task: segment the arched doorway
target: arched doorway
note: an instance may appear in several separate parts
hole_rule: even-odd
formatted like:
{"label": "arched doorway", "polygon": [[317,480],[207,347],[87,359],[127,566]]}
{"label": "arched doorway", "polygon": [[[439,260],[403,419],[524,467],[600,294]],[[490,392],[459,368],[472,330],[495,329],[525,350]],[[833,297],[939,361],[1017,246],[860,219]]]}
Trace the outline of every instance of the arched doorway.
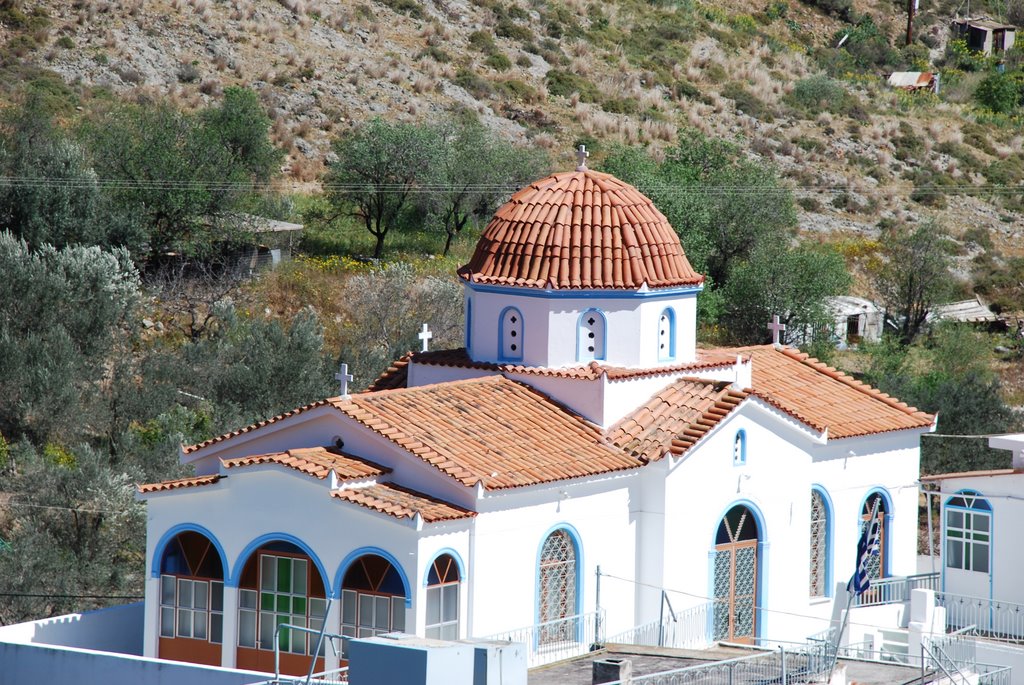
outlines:
{"label": "arched doorway", "polygon": [[757,635],[757,606],[759,582],[759,571],[758,546],[760,535],[756,518],[750,509],[743,505],[736,505],[729,510],[720,522],[715,538],[714,574],[714,632],[713,639],[732,642],[751,643]]}
{"label": "arched doorway", "polygon": [[862,534],[874,510],[878,528],[878,555],[869,555],[867,565],[867,574],[870,580],[877,580],[888,576],[888,563],[887,544],[889,536],[889,522],[891,515],[887,497],[880,492],[872,492],[864,501],[861,513],[860,531]]}
{"label": "arched doorway", "polygon": [[541,644],[575,639],[576,631],[575,622],[563,620],[576,615],[579,594],[578,553],[576,541],[567,529],[559,528],[549,534],[543,543],[540,554],[538,568],[538,623],[545,624],[540,631],[539,640]]}
{"label": "arched doorway", "polygon": [[[341,634],[346,638],[365,638],[390,632],[405,631],[406,587],[401,574],[389,560],[380,555],[369,553],[358,557],[349,565],[344,574],[341,586],[342,591]],[[343,643],[343,657],[348,655],[347,639]]]}
{"label": "arched doorway", "polygon": [[[307,553],[293,542],[271,541],[262,544],[248,557],[239,577],[239,598],[237,668],[273,672],[275,664],[275,631],[280,651],[280,666],[283,674],[302,675],[308,673],[313,653],[316,648],[316,637],[301,631],[282,629],[277,633],[277,625],[286,624],[318,630],[323,624],[327,608],[325,584],[317,565]],[[315,671],[323,670],[323,658],[316,658]]]}
{"label": "arched doorway", "polygon": [[158,657],[165,659],[220,666],[222,662],[223,600],[224,573],[223,562],[219,551],[208,537],[196,531],[184,531],[174,536],[165,546],[160,559],[160,607]]}

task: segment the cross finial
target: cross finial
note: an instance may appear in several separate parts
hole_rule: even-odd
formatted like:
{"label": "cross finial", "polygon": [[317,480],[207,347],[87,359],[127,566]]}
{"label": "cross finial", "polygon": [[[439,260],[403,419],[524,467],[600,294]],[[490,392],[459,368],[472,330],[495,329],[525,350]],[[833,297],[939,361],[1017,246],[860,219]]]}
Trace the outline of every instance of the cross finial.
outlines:
{"label": "cross finial", "polygon": [[786,325],[781,323],[778,315],[773,315],[772,322],[768,324],[767,328],[772,331],[773,343],[775,346],[779,346],[780,342],[780,333],[786,330]]}
{"label": "cross finial", "polygon": [[345,363],[341,363],[339,373],[335,374],[335,379],[339,381],[340,387],[339,394],[341,398],[346,399],[349,397],[348,388],[348,382],[353,380],[354,376],[348,373],[348,365]]}
{"label": "cross finial", "polygon": [[578,165],[575,171],[583,171],[587,170],[586,161],[590,154],[586,149],[585,144],[580,144],[577,150],[577,159]]}
{"label": "cross finial", "polygon": [[421,332],[417,335],[422,342],[422,352],[427,352],[428,350],[429,341],[433,336],[432,332],[429,329],[427,323],[423,323]]}

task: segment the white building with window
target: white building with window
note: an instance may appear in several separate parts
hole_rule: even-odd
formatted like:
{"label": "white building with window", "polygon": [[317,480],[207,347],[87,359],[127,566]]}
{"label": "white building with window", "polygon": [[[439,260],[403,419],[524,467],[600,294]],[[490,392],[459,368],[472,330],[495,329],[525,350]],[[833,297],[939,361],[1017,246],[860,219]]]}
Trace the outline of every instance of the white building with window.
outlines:
{"label": "white building with window", "polygon": [[828,626],[833,593],[853,570],[857,537],[865,517],[877,510],[884,536],[875,576],[911,574],[915,569],[919,436],[934,427],[932,418],[788,347],[697,349],[696,301],[704,279],[690,267],[674,230],[653,204],[634,187],[582,167],[537,181],[514,195],[485,229],[472,260],[458,272],[465,289],[466,348],[415,353],[397,361],[366,391],[322,400],[182,450],[181,459],[195,468],[195,477],[139,487],[148,509],[145,654],[261,670],[272,669],[276,644],[286,673],[333,666],[334,654],[315,654],[315,641],[278,625],[320,626],[353,638],[397,630],[432,637],[488,636],[539,623],[534,647],[585,640],[592,613],[602,611],[607,636],[660,619],[665,591],[676,612],[706,610],[709,637],[722,640],[801,639]]}

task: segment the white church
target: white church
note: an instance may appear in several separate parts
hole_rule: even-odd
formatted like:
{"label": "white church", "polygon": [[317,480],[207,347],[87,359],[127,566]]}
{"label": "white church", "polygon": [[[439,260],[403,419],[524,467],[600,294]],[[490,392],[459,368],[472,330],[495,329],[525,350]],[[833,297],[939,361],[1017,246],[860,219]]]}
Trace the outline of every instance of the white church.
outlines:
{"label": "white church", "polygon": [[[915,573],[920,434],[933,430],[934,419],[784,345],[702,350],[696,346],[696,303],[704,278],[691,268],[674,230],[652,202],[628,184],[580,164],[574,172],[554,174],[522,189],[496,213],[459,276],[464,287],[465,347],[411,354],[397,361],[367,391],[349,393],[343,371],[340,394],[183,449],[181,459],[195,468],[195,477],[139,486],[148,507],[145,656],[273,672],[276,625],[288,623],[359,638],[394,631],[445,639],[487,636],[538,623],[537,642],[573,639],[583,622],[572,618],[601,611],[608,636],[660,618],[666,589],[677,611],[712,603],[709,639],[746,642],[762,638],[798,641],[828,625],[835,594],[853,571],[859,529],[876,504],[884,536],[874,577]],[[284,673],[334,668],[339,656],[314,654],[316,641],[303,632],[279,635]]]}

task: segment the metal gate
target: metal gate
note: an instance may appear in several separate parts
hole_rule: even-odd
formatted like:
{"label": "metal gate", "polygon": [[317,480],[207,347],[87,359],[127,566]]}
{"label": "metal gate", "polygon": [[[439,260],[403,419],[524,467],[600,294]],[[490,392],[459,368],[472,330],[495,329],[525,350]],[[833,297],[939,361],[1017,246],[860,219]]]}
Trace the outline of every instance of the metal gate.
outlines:
{"label": "metal gate", "polygon": [[730,510],[721,522],[716,540],[714,563],[714,597],[715,601],[713,631],[713,639],[750,644],[756,636],[756,626],[758,575],[757,551],[758,533],[754,518],[745,507],[737,506]]}

